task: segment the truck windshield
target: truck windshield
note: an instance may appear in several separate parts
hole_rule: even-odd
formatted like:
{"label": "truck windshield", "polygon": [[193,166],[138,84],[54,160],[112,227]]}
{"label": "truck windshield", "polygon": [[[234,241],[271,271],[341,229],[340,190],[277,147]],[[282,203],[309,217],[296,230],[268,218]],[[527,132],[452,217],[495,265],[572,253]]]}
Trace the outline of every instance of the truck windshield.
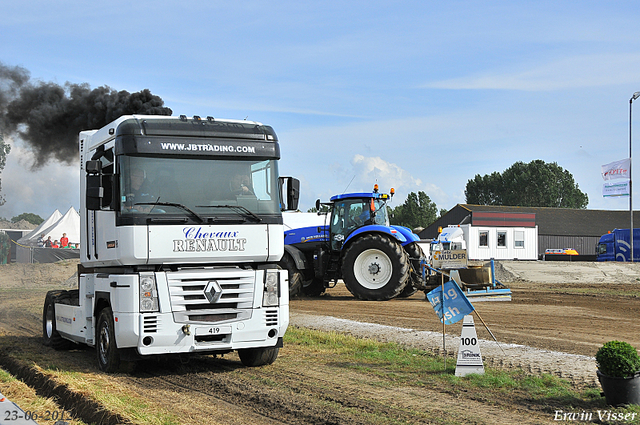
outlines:
{"label": "truck windshield", "polygon": [[223,220],[231,218],[236,219],[249,216],[255,218],[264,215],[280,214],[277,161],[273,160],[237,159],[200,159],[121,156],[119,163],[119,209],[122,216],[152,216],[167,220],[167,215],[205,221]]}

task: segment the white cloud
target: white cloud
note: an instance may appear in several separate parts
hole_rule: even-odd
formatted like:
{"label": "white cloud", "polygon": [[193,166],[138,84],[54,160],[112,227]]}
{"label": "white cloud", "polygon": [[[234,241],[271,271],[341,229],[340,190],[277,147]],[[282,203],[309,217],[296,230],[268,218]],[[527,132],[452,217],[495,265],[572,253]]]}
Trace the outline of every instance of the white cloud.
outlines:
{"label": "white cloud", "polygon": [[462,89],[495,89],[533,91],[547,91],[635,83],[639,83],[640,79],[636,71],[640,66],[640,54],[634,52],[627,54],[601,54],[573,56],[564,58],[541,65],[536,65],[524,70],[509,72],[496,72],[432,82],[424,84],[421,88]]}
{"label": "white cloud", "polygon": [[441,188],[434,184],[430,183],[425,183],[420,179],[413,176],[412,174],[396,164],[388,162],[379,157],[368,157],[358,154],[352,158],[351,162],[355,175],[361,186],[369,186],[368,190],[372,189],[374,183],[377,183],[381,192],[386,193],[392,188],[394,188],[398,197],[403,200],[410,192],[415,192],[424,191],[438,205],[438,200],[443,201],[449,197],[446,194]]}

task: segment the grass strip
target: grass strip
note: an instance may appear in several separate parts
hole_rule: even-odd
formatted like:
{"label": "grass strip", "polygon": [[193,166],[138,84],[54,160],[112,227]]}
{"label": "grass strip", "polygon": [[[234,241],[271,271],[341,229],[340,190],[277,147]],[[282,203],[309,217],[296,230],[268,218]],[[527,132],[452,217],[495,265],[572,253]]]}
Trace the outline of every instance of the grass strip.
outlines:
{"label": "grass strip", "polygon": [[[455,376],[455,362],[449,361],[445,370],[443,358],[421,350],[403,347],[395,342],[385,343],[369,339],[357,338],[343,333],[321,331],[290,326],[284,338],[285,345],[290,344],[312,350],[316,356],[352,369],[384,378],[386,385],[393,387],[417,386],[455,394],[465,394],[475,400],[503,406],[527,404],[537,410],[553,414],[557,411],[567,412],[582,411],[613,410],[606,403],[599,387],[576,388],[567,380],[548,374],[537,376],[528,374],[521,370],[505,371],[485,367],[484,375],[473,374],[463,377]],[[640,417],[640,406],[631,406],[623,408],[615,408],[615,412],[628,413],[637,413],[636,418]],[[640,423],[639,419],[627,423]]]}
{"label": "grass strip", "polygon": [[[44,397],[37,395],[35,390],[16,378],[4,369],[0,369],[0,392],[9,400],[14,403],[27,414],[37,420],[38,423],[46,423],[50,420],[52,423],[56,420],[63,420],[69,425],[81,425],[86,423],[81,420],[71,418],[71,414],[58,405],[51,397]],[[11,418],[12,412],[2,411],[3,418],[7,417]]]}

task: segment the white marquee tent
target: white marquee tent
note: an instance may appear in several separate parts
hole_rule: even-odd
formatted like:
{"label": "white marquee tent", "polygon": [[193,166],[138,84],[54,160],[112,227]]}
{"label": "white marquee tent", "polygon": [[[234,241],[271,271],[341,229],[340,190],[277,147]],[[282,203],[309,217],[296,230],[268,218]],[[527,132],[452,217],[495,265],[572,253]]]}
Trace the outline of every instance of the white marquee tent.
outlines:
{"label": "white marquee tent", "polygon": [[24,239],[25,242],[34,236],[37,242],[38,235],[42,234],[43,230],[47,229],[56,223],[62,216],[62,215],[57,208],[50,216],[33,230],[23,236],[20,240]]}
{"label": "white marquee tent", "polygon": [[[51,262],[66,258],[79,258],[79,250],[75,249],[68,249],[44,248],[38,247],[37,243],[40,235],[44,234],[44,241],[50,236],[52,241],[59,240],[65,232],[70,244],[78,244],[80,241],[80,217],[78,212],[71,206],[68,211],[62,216],[57,210],[40,226],[25,236],[18,240],[17,253],[17,261],[22,263],[43,262]],[[56,212],[59,217],[55,220]]]}
{"label": "white marquee tent", "polygon": [[[52,241],[58,240],[59,241],[63,233],[66,233],[70,243],[80,243],[80,220],[79,213],[71,206],[68,211],[54,222],[45,227],[40,227],[31,232],[27,235],[19,240],[17,243],[28,246],[37,246],[37,241],[40,235],[44,233],[44,239],[51,237]],[[47,223],[56,213],[60,214],[57,209],[43,224]]]}

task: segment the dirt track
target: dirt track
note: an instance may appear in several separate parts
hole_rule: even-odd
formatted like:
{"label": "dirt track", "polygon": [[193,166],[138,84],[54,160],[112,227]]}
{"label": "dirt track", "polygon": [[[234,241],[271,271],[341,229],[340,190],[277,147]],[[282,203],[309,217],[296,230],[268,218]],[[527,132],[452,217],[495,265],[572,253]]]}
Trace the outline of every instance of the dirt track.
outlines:
{"label": "dirt track", "polygon": [[[185,365],[165,364],[141,368],[133,375],[114,375],[111,382],[136,393],[148,394],[149,402],[183,417],[185,423],[252,423],[256,424],[373,423],[370,415],[394,418],[400,423],[433,423],[445,415],[450,423],[552,423],[552,417],[544,407],[532,405],[527,400],[501,402],[477,400],[472,395],[454,394],[421,386],[402,389],[381,375],[366,375],[306,352],[285,347],[275,364],[269,367],[249,369],[240,367],[234,354],[220,359],[204,357]],[[553,282],[560,274],[569,270],[570,265],[559,265],[552,279],[535,269],[540,283],[527,280],[531,272],[519,270],[507,265],[496,274],[514,291],[513,301],[477,304],[477,310],[501,343],[512,343],[592,357],[603,342],[613,339],[625,340],[640,348],[640,326],[637,322],[640,290],[635,268],[621,271],[614,283],[589,283],[582,280],[596,276],[591,269],[571,276],[581,276],[569,282]],[[59,367],[86,374],[96,374],[94,354],[89,350],[75,350],[61,354],[41,346],[39,338],[41,332],[40,311],[46,290],[60,288],[74,272],[75,264],[23,266],[13,264],[0,269],[0,348],[6,352],[29,351],[40,353]],[[340,284],[318,299],[296,299],[291,302],[292,322],[319,315],[422,331],[442,332],[442,327],[421,292],[408,299],[385,302],[356,301]],[[476,319],[478,337],[489,340],[490,336]],[[460,325],[447,326],[447,333],[459,337]],[[509,363],[494,357],[488,363],[511,368]],[[422,349],[437,351],[441,343],[437,342]],[[372,328],[371,337],[380,337],[379,328]],[[458,348],[449,343],[454,354]]]}
{"label": "dirt track", "polygon": [[[477,311],[500,342],[524,345],[561,352],[593,356],[602,343],[612,339],[624,340],[640,348],[640,264],[620,264],[516,262],[504,262],[496,271],[496,277],[513,291],[512,302],[484,302],[475,304]],[[341,318],[424,331],[442,332],[442,326],[422,293],[418,293],[407,299],[396,299],[383,303],[354,300],[341,283],[319,299],[304,299],[292,300],[293,312],[320,315],[330,315]],[[476,326],[479,337],[488,339],[492,338],[476,318]],[[447,327],[447,333],[459,336],[460,324]]]}

